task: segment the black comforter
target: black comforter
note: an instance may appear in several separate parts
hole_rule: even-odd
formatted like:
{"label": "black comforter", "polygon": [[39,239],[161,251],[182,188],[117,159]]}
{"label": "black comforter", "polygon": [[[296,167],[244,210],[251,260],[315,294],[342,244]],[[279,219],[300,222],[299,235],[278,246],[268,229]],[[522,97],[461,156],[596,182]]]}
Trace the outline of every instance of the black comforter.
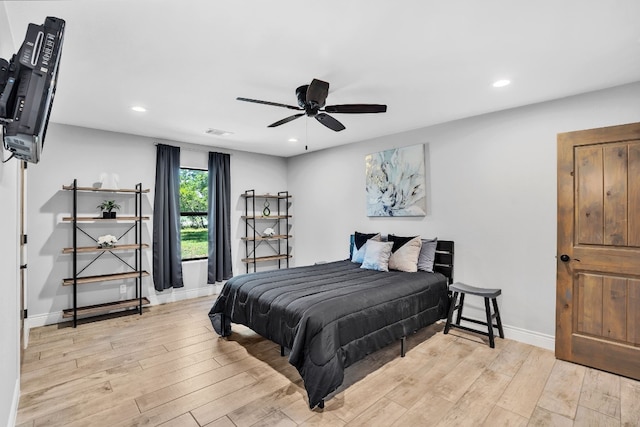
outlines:
{"label": "black comforter", "polygon": [[231,322],[245,325],[261,335],[290,350],[289,362],[297,368],[303,379],[311,408],[316,406],[342,383],[345,368],[366,355],[446,316],[448,303],[446,278],[438,273],[425,273],[383,272],[361,269],[359,265],[347,260],[318,265],[254,273],[235,277],[226,282],[221,293],[209,313],[214,329],[222,336],[231,335]]}

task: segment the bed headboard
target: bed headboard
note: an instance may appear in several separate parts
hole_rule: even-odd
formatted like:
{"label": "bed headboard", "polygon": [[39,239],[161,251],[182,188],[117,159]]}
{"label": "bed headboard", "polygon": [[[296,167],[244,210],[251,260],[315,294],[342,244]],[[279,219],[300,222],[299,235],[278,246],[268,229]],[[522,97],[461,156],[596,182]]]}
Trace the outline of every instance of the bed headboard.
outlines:
{"label": "bed headboard", "polygon": [[449,285],[453,283],[454,241],[438,240],[437,242],[434,266],[434,271],[438,272],[446,276]]}
{"label": "bed headboard", "polygon": [[[436,251],[434,265],[434,271],[441,273],[446,277],[449,285],[453,283],[454,242],[445,240],[437,240]],[[352,233],[350,237],[349,260],[353,252],[354,240],[354,235]]]}

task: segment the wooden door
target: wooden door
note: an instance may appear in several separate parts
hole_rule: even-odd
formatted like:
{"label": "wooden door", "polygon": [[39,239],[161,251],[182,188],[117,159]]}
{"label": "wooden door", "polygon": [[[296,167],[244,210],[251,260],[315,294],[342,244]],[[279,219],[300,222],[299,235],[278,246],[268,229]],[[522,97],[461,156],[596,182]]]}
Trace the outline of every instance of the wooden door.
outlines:
{"label": "wooden door", "polygon": [[558,134],[558,244],[556,315],[556,357],[640,380],[640,123]]}

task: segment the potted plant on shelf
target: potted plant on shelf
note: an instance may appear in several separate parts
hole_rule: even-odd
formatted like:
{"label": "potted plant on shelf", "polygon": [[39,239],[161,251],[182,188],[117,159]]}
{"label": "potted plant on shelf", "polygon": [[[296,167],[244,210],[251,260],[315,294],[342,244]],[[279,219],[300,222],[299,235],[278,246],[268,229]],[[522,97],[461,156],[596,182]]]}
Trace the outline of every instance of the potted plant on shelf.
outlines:
{"label": "potted plant on shelf", "polygon": [[120,205],[119,205],[114,201],[116,200],[104,200],[101,204],[96,207],[102,210],[103,218],[116,218],[116,213],[113,209],[117,210],[120,209]]}

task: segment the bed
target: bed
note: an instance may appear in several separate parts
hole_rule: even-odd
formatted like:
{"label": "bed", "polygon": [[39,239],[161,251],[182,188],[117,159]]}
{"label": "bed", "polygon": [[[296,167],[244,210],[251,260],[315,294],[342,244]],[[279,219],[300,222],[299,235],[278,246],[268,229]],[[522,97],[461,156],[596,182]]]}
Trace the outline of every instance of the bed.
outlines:
{"label": "bed", "polygon": [[404,337],[447,316],[449,302],[448,285],[452,282],[453,262],[453,242],[438,240],[433,273],[421,271],[413,273],[398,271],[384,272],[361,268],[360,264],[346,260],[286,269],[251,273],[235,277],[227,281],[209,313],[212,324],[217,333],[224,337],[231,335],[231,323],[243,324],[264,337],[289,350],[289,362],[296,367],[304,382],[310,408],[323,407],[325,398],[342,384],[345,368],[369,354],[401,339],[404,354]]}

